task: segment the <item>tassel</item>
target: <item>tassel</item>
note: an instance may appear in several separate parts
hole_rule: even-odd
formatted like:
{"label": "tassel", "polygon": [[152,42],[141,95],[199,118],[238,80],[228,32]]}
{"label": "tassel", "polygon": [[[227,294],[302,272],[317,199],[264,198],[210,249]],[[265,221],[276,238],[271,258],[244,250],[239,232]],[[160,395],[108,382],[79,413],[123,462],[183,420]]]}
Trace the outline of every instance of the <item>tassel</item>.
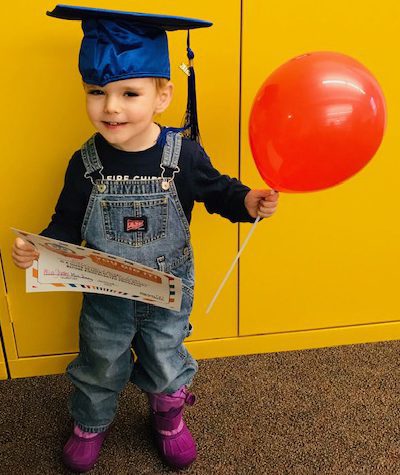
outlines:
{"label": "tassel", "polygon": [[188,94],[186,110],[182,127],[179,128],[175,127],[163,127],[159,136],[157,143],[162,147],[165,145],[166,139],[167,132],[181,133],[185,137],[198,143],[201,144],[201,141],[198,122],[197,105],[195,75],[193,64],[194,54],[190,46],[190,30],[188,30],[187,41],[187,56],[189,60],[188,75]]}
{"label": "tassel", "polygon": [[188,30],[187,41],[187,54],[189,61],[188,91],[187,105],[183,128],[184,130],[183,134],[190,139],[199,143],[201,142],[200,137],[198,121],[197,106],[196,90],[195,73],[193,65],[194,54],[190,46],[190,30]]}

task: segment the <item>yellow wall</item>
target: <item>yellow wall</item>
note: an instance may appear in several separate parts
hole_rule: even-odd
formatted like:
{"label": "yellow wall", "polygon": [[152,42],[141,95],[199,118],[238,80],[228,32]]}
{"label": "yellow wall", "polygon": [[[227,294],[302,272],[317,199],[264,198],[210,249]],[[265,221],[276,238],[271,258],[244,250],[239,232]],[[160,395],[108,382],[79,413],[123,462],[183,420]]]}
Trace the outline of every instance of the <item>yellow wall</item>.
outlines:
{"label": "yellow wall", "polygon": [[[195,330],[187,346],[199,358],[270,351],[278,351],[399,338],[400,322],[395,288],[399,281],[398,246],[400,227],[397,220],[398,132],[400,121],[397,52],[400,6],[393,2],[353,1],[337,0],[333,3],[287,0],[283,3],[243,0],[243,49],[240,57],[241,1],[216,3],[205,0],[188,3],[181,0],[168,3],[162,1],[86,0],[69,2],[77,5],[176,14],[202,18],[215,22],[212,28],[194,32],[191,37],[195,54],[201,132],[205,147],[217,168],[233,176],[239,174],[239,123],[241,118],[241,174],[243,181],[253,187],[263,187],[248,150],[247,123],[252,100],[262,82],[273,69],[290,58],[304,52],[324,49],[342,52],[355,57],[373,71],[383,88],[388,104],[388,128],[382,147],[367,168],[343,185],[318,193],[282,196],[278,215],[260,223],[241,260],[239,282],[235,271],[209,316],[203,313],[237,251],[238,226],[206,213],[202,206],[196,206],[192,226],[197,272],[195,306],[192,320]],[[7,288],[0,279],[0,321],[12,377],[61,372],[77,350],[77,325],[80,297],[69,294],[24,294],[24,273],[13,266],[9,252],[13,239],[10,226],[37,232],[46,226],[63,182],[63,175],[70,156],[93,131],[86,118],[77,64],[81,33],[79,23],[45,17],[45,11],[53,9],[55,3],[43,0],[4,5],[0,26],[7,45],[2,56],[8,72],[4,77],[2,128],[7,132],[0,168],[2,184],[0,245]],[[185,107],[186,79],[177,67],[185,58],[185,33],[170,33],[172,72],[177,91],[173,106],[160,120],[167,125],[179,124]],[[249,225],[240,225],[241,240],[248,233]],[[242,63],[242,89],[240,94],[240,59]]]}
{"label": "yellow wall", "polygon": [[[398,188],[400,143],[398,137],[400,120],[399,65],[397,60],[400,5],[394,2],[382,2],[378,5],[374,2],[337,0],[333,2],[302,1],[268,2],[253,0],[245,3],[243,22],[243,108],[242,123],[247,125],[253,97],[266,77],[283,62],[305,52],[327,50],[342,52],[359,60],[372,71],[382,86],[388,105],[388,127],[382,146],[370,164],[356,176],[341,185],[322,192],[302,194],[282,194],[279,213],[269,223],[267,219],[261,223],[241,262],[240,292],[240,335],[248,335],[352,326],[357,333],[359,325],[382,322],[395,322],[400,320],[397,290],[400,279],[399,252]],[[246,125],[242,130],[242,180],[263,186],[250,155]],[[242,237],[246,234],[248,226],[242,226]]]}

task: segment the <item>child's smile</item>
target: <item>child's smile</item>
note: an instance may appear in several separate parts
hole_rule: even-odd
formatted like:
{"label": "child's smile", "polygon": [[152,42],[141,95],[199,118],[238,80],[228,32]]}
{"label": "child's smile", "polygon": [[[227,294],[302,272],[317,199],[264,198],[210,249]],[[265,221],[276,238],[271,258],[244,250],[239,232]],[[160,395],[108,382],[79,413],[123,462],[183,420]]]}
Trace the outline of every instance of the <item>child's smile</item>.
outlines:
{"label": "child's smile", "polygon": [[103,121],[104,125],[111,130],[119,128],[127,124],[127,122],[109,122]]}

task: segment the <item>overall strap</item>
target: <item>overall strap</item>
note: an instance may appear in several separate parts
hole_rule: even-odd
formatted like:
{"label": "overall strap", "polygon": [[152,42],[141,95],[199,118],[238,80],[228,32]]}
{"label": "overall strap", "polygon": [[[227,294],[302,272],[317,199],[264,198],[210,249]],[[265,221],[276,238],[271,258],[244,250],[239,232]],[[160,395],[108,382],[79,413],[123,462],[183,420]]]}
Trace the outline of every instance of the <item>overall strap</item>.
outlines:
{"label": "overall strap", "polygon": [[[177,174],[180,170],[178,163],[181,151],[182,145],[182,134],[170,131],[169,131],[166,136],[165,146],[164,144],[162,158],[160,166],[162,170],[161,178],[163,179],[161,187],[166,190],[169,189],[170,183],[174,178],[175,174]],[[165,168],[169,168],[173,170],[171,177],[165,177]]]}
{"label": "overall strap", "polygon": [[94,134],[89,140],[82,145],[81,150],[81,154],[82,158],[86,171],[83,177],[90,179],[93,185],[95,184],[92,175],[97,172],[99,173],[102,179],[105,179],[102,173],[103,167],[99,157],[97,151],[95,144],[95,138],[96,134]]}

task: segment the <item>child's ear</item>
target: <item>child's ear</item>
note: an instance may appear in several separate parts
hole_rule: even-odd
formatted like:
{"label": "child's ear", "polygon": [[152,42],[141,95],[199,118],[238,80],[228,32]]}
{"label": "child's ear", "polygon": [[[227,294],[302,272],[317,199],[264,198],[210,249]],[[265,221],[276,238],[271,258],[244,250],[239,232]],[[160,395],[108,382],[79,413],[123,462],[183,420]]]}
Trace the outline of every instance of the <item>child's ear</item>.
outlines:
{"label": "child's ear", "polygon": [[162,90],[158,91],[158,99],[155,110],[155,114],[159,114],[166,110],[169,105],[171,102],[173,95],[173,91],[174,87],[172,82],[169,81]]}

